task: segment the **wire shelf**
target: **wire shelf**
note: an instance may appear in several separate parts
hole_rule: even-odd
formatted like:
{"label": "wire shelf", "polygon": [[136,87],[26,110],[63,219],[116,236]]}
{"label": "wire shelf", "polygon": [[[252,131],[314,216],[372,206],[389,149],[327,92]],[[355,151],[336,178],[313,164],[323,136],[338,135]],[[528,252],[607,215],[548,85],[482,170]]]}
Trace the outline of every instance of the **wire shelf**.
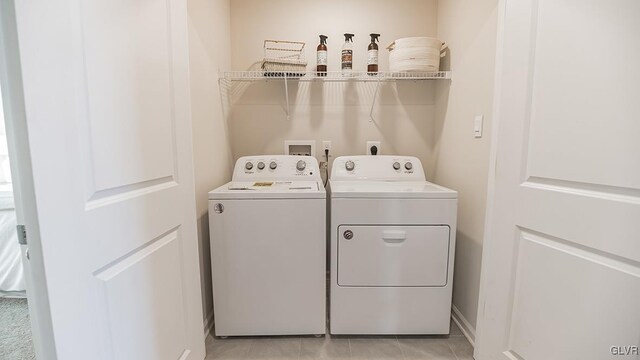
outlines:
{"label": "wire shelf", "polygon": [[370,74],[366,72],[361,72],[355,71],[348,74],[344,74],[340,71],[329,71],[325,73],[321,73],[314,71],[279,73],[260,71],[228,71],[220,73],[220,79],[228,81],[246,81],[277,80],[318,81],[339,82],[354,81],[367,82],[386,81],[409,80],[444,80],[451,79],[451,71],[425,72],[386,72],[382,71],[375,74]]}
{"label": "wire shelf", "polygon": [[[245,82],[279,80],[284,84],[284,91],[286,102],[285,113],[288,119],[290,119],[290,104],[289,87],[288,83],[291,81],[322,82],[367,82],[375,84],[375,89],[369,115],[371,121],[375,120],[373,114],[378,92],[382,82],[403,81],[438,80],[444,80],[451,79],[451,71],[425,72],[385,72],[383,71],[372,74],[360,71],[356,71],[346,74],[339,71],[330,71],[322,73],[315,71],[298,71],[276,72],[263,70],[253,71],[234,71],[220,72],[219,77],[219,84],[229,88],[236,87],[231,85],[232,82]],[[243,84],[242,88],[249,84]]]}

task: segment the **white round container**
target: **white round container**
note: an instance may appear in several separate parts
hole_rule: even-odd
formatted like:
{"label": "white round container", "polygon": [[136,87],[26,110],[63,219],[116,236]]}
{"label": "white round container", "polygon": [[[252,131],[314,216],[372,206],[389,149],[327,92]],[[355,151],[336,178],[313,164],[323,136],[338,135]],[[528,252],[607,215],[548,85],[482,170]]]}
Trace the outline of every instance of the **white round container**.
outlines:
{"label": "white round container", "polygon": [[440,50],[444,43],[440,40],[436,38],[428,37],[406,37],[408,38],[403,38],[395,40],[395,48],[421,47],[428,47]]}
{"label": "white round container", "polygon": [[444,44],[441,40],[435,38],[425,37],[410,37],[397,40],[387,48],[390,50],[389,61],[390,72],[434,72],[439,71],[440,60]]}

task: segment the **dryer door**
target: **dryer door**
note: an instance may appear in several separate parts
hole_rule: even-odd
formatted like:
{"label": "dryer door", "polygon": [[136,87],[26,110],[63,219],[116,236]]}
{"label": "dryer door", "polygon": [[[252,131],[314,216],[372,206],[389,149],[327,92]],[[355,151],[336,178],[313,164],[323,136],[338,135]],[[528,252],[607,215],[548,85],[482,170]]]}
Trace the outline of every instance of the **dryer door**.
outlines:
{"label": "dryer door", "polygon": [[447,285],[447,276],[450,230],[448,226],[428,226],[342,225],[338,228],[338,286],[369,287],[441,287]]}

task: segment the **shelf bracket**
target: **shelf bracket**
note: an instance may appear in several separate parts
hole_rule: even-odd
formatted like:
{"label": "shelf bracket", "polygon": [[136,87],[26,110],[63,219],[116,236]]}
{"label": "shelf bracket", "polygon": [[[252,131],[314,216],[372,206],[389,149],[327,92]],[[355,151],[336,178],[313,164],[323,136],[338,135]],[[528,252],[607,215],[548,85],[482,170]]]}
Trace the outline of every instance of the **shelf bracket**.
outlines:
{"label": "shelf bracket", "polygon": [[377,96],[379,90],[380,82],[381,84],[380,78],[378,78],[376,84],[376,88],[373,97],[370,111],[369,118],[369,122],[375,121],[374,120],[373,115],[374,107],[376,102]]}
{"label": "shelf bracket", "polygon": [[287,117],[287,120],[290,120],[290,105],[289,101],[288,82],[287,74],[285,71],[284,76],[284,82],[285,92],[286,104],[286,108],[285,112]]}

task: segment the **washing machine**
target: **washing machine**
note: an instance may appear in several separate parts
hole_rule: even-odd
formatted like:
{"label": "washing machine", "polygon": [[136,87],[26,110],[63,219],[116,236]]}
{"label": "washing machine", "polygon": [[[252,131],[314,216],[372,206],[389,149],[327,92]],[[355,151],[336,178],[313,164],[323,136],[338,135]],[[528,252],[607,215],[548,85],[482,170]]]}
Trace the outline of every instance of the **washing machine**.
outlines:
{"label": "washing machine", "polygon": [[330,213],[330,269],[331,273],[330,298],[330,333],[335,334],[449,334],[450,322],[457,209],[457,192],[426,181],[422,163],[414,156],[347,156],[335,158],[331,171],[329,195]]}
{"label": "washing machine", "polygon": [[242,157],[236,162],[231,182],[209,192],[209,214],[214,307],[215,336],[325,334],[326,323],[326,196],[317,161],[314,157],[276,155]]}

